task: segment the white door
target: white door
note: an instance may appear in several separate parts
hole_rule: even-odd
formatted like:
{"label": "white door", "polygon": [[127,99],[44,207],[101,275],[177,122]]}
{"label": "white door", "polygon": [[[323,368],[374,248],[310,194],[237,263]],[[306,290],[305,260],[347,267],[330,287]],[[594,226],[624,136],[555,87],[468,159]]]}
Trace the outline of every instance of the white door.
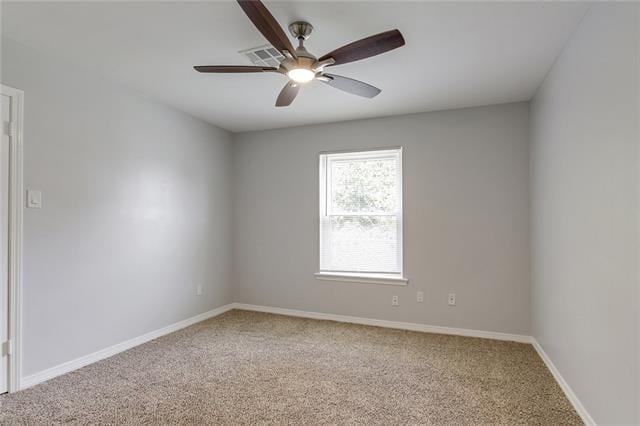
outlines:
{"label": "white door", "polygon": [[3,93],[1,97],[2,128],[2,138],[0,146],[0,346],[1,350],[0,367],[0,393],[8,392],[8,375],[9,365],[8,346],[9,326],[8,257],[8,251],[9,191],[9,151],[11,132],[11,124],[14,113],[12,102],[12,98]]}

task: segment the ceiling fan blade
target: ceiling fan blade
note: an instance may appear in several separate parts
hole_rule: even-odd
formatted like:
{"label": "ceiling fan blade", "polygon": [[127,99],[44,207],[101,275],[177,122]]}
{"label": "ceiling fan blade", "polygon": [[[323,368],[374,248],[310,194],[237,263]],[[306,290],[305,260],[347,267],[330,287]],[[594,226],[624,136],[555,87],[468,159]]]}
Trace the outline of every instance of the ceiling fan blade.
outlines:
{"label": "ceiling fan blade", "polygon": [[284,51],[288,52],[294,57],[296,57],[295,50],[285,32],[262,2],[258,0],[237,0],[240,6],[252,22],[267,40],[274,47],[284,55]]}
{"label": "ceiling fan blade", "polygon": [[319,58],[319,62],[333,57],[336,62],[328,66],[338,65],[363,59],[378,55],[405,45],[405,41],[399,30],[395,29],[356,41],[341,47]]}
{"label": "ceiling fan blade", "polygon": [[284,87],[280,93],[276,101],[276,107],[289,106],[293,101],[297,95],[299,91],[301,85],[290,82],[288,82]]}
{"label": "ceiling fan blade", "polygon": [[277,71],[278,69],[274,67],[248,66],[224,65],[220,66],[208,65],[204,65],[202,66],[194,66],[195,70],[202,73],[245,73],[264,72]]}
{"label": "ceiling fan blade", "polygon": [[323,76],[328,77],[328,80],[320,79],[326,84],[349,93],[368,98],[372,98],[378,95],[381,91],[381,89],[358,80],[353,79],[333,74],[324,73]]}

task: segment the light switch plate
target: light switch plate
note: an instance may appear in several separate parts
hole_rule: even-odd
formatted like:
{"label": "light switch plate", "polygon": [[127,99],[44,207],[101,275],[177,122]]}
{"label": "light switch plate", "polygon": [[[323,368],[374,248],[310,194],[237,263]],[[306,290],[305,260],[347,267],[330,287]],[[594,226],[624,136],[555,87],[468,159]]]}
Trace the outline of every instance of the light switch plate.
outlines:
{"label": "light switch plate", "polygon": [[30,208],[41,208],[42,206],[42,194],[40,190],[27,190],[27,207]]}

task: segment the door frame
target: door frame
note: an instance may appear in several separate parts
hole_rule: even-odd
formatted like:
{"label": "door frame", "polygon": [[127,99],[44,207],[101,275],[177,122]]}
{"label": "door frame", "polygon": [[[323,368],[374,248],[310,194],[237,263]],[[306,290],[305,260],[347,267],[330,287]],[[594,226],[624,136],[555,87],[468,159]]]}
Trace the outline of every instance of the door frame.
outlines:
{"label": "door frame", "polygon": [[22,321],[22,298],[22,255],[24,194],[23,185],[23,132],[24,110],[24,91],[5,85],[0,83],[1,93],[10,97],[12,104],[12,121],[13,125],[10,131],[9,162],[9,210],[8,214],[9,222],[8,231],[9,235],[8,254],[9,328],[8,332],[10,344],[9,354],[8,389],[9,393],[18,391],[21,387]]}

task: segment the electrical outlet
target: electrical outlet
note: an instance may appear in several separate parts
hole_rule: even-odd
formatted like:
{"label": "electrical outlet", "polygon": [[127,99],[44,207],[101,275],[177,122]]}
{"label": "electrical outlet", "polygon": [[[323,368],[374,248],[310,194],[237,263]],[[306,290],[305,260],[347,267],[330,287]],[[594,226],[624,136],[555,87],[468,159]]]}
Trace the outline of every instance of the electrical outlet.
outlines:
{"label": "electrical outlet", "polygon": [[198,285],[196,291],[196,295],[200,296],[200,294],[201,296],[203,292],[203,288],[202,285]]}
{"label": "electrical outlet", "polygon": [[453,306],[457,305],[456,304],[456,294],[454,293],[449,293],[448,298],[448,305]]}
{"label": "electrical outlet", "polygon": [[393,295],[392,298],[392,306],[399,306],[399,299],[397,295]]}
{"label": "electrical outlet", "polygon": [[416,299],[418,303],[422,303],[424,300],[424,293],[421,291],[419,291],[418,290]]}

